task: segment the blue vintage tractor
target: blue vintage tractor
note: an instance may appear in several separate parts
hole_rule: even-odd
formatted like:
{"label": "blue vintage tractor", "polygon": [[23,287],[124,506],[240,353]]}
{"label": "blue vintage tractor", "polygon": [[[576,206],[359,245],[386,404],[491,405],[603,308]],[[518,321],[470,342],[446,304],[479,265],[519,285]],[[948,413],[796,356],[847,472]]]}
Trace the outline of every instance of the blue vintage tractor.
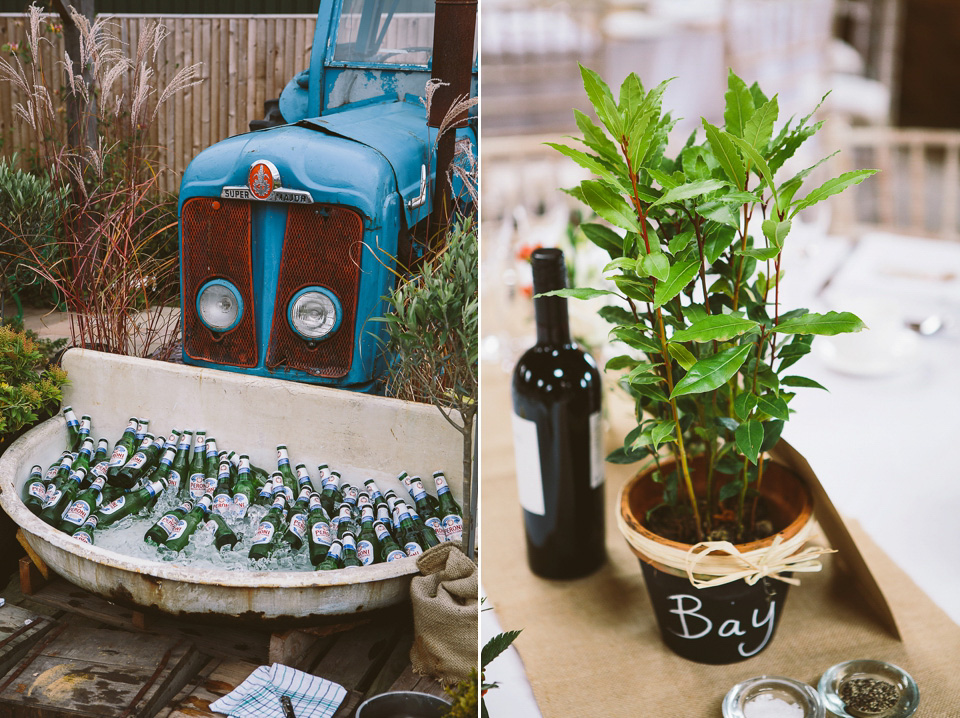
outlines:
{"label": "blue vintage tractor", "polygon": [[[412,255],[444,193],[437,191],[438,168],[448,163],[453,135],[437,145],[438,117],[457,93],[476,95],[476,54],[474,50],[476,0],[321,0],[309,68],[290,80],[278,101],[284,124],[225,139],[200,153],[185,170],[179,197],[183,355],[189,364],[365,391],[371,390],[386,367],[382,349],[383,323],[370,320],[385,313],[384,295],[391,291]],[[435,95],[430,119],[423,103],[427,81],[433,76],[450,83]],[[476,147],[476,117],[462,120],[455,135]]]}

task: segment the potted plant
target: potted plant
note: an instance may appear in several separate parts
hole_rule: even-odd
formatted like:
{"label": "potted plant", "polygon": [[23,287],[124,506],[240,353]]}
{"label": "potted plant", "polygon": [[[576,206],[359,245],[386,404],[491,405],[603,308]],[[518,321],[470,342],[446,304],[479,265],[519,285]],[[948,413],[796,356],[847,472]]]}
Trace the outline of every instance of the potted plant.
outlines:
{"label": "potted plant", "polygon": [[784,179],[783,164],[821,127],[808,116],[796,123],[788,121],[774,133],[779,101],[730,72],[723,129],[703,120],[703,133],[693,132],[678,155],[666,155],[667,138],[674,122],[660,107],[666,82],[648,91],[634,73],[625,79],[617,99],[598,74],[581,67],[585,89],[600,123],[579,112],[575,115],[585,149],[552,145],[595,175],[569,191],[607,222],[582,225],[587,237],[611,255],[604,272],[616,289],[569,288],[554,293],[583,300],[606,295],[615,302],[599,311],[613,326],[610,334],[630,350],[607,361],[607,372],[625,372],[620,381],[635,401],[636,426],[607,461],[625,464],[647,459],[650,466],[627,484],[620,497],[619,526],[640,560],[665,642],[681,655],[701,662],[728,663],[755,655],[770,642],[792,572],[815,569],[818,550],[802,549],[812,529],[810,492],[799,478],[765,456],[779,440],[796,388],[823,388],[813,380],[791,373],[791,366],[810,350],[813,337],[863,330],[861,319],[848,312],[813,313],[805,309],[784,310],[779,301],[784,249],[796,214],[868,177],[874,170],[847,172],[808,191],[803,183],[820,163]]}

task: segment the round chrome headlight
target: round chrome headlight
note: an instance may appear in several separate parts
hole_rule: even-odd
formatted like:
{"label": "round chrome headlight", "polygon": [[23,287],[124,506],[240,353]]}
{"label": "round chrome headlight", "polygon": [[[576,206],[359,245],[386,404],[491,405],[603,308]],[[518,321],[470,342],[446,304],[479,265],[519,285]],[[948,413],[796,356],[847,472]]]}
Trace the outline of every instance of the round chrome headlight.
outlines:
{"label": "round chrome headlight", "polygon": [[197,296],[197,310],[202,322],[211,330],[221,332],[231,329],[237,325],[243,313],[243,303],[238,289],[232,283],[219,279],[213,279],[202,286]]}
{"label": "round chrome headlight", "polygon": [[315,286],[300,290],[291,300],[288,307],[288,319],[293,329],[303,338],[311,341],[322,339],[338,329],[342,318],[342,311],[340,303],[336,296],[330,291],[324,288]]}

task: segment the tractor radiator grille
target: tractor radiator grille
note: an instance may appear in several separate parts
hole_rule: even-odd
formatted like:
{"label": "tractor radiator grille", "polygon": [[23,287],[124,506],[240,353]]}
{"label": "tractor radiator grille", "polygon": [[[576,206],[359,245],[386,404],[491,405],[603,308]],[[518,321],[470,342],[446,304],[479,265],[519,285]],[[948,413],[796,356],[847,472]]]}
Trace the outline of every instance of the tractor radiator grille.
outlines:
{"label": "tractor radiator grille", "polygon": [[[284,368],[300,370],[319,377],[340,378],[347,374],[352,363],[354,347],[354,327],[356,318],[363,229],[362,217],[355,211],[341,206],[313,204],[308,206],[291,206],[288,215],[271,334],[266,363],[268,369]],[[287,314],[289,302],[299,290],[309,286],[321,286],[333,292],[339,300],[343,314],[339,328],[326,338],[316,342],[308,342],[295,333],[289,324]]]}
{"label": "tractor radiator grille", "polygon": [[[251,243],[251,213],[249,203],[238,200],[206,198],[192,198],[185,203],[182,210],[182,253],[184,285],[183,320],[184,349],[187,355],[194,359],[238,367],[255,367],[259,359],[255,331]],[[221,333],[211,331],[201,321],[196,308],[197,291],[208,281],[215,278],[227,280],[235,285],[240,293],[244,306],[242,318],[236,327]]]}

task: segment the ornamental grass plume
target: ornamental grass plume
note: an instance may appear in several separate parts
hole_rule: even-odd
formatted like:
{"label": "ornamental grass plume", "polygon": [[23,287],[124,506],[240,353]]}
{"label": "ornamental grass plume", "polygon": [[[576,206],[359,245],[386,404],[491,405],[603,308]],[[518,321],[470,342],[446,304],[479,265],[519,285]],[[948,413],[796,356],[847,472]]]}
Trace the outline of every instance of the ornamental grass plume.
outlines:
{"label": "ornamental grass plume", "polygon": [[[69,53],[51,67],[40,50],[43,43],[52,42],[43,35],[41,10],[34,4],[29,9],[28,40],[32,61],[0,58],[0,79],[11,84],[19,100],[13,109],[32,131],[37,165],[49,178],[54,190],[68,198],[57,220],[56,253],[27,242],[21,252],[37,266],[35,271],[56,287],[70,313],[72,343],[110,352],[146,356],[158,345],[170,345],[178,329],[178,315],[174,308],[178,295],[177,255],[170,252],[171,237],[176,235],[176,197],[161,194],[159,178],[166,170],[156,159],[156,149],[146,142],[160,107],[178,93],[198,83],[199,63],[181,68],[165,88],[158,87],[155,66],[160,48],[170,33],[161,23],[148,22],[138,38],[133,58],[128,57],[113,21],[102,15],[92,22],[71,8],[72,19],[80,34],[79,74]],[[72,125],[62,119],[61,101],[76,113]],[[62,87],[62,97],[54,96],[50,86]],[[59,261],[42,261],[53,254]]]}

